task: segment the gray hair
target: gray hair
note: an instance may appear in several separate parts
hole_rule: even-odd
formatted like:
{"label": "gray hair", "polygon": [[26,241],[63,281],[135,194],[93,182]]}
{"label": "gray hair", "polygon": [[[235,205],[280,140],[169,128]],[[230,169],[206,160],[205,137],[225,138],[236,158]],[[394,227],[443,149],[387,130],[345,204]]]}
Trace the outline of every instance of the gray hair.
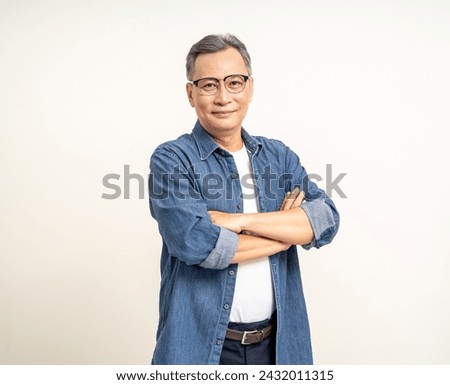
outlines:
{"label": "gray hair", "polygon": [[189,80],[193,80],[192,77],[195,67],[195,62],[198,56],[199,55],[205,53],[213,53],[231,47],[236,49],[241,55],[248,71],[248,74],[251,75],[251,59],[246,47],[238,38],[230,34],[218,35],[220,34],[214,34],[206,36],[192,46],[186,58],[186,75]]}

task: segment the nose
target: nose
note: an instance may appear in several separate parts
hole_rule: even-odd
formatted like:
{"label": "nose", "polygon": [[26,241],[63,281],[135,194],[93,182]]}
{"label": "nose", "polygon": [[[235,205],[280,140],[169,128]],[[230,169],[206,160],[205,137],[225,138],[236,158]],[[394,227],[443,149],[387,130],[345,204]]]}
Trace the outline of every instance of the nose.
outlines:
{"label": "nose", "polygon": [[223,81],[221,81],[216,94],[214,102],[219,105],[223,105],[227,104],[231,102],[231,96],[229,92],[225,87]]}

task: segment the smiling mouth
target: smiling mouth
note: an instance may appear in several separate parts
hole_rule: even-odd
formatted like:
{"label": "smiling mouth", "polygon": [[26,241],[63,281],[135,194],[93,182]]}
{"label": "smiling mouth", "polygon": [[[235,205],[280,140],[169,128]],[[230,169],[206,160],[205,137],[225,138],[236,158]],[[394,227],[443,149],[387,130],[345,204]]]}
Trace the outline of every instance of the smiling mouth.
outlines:
{"label": "smiling mouth", "polygon": [[220,117],[224,117],[228,116],[234,112],[235,111],[215,111],[217,112],[212,112],[213,115]]}

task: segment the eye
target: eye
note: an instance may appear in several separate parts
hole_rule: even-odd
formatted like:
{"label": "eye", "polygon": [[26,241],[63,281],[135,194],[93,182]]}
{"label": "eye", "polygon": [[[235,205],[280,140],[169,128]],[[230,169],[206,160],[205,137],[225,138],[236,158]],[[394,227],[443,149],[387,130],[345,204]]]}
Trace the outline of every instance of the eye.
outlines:
{"label": "eye", "polygon": [[233,90],[238,90],[242,88],[244,84],[244,79],[240,76],[234,76],[227,79],[226,82],[227,87]]}
{"label": "eye", "polygon": [[217,81],[214,79],[207,78],[199,80],[198,85],[198,87],[205,91],[215,91],[217,88]]}
{"label": "eye", "polygon": [[215,89],[216,87],[216,83],[212,81],[209,81],[209,82],[202,84],[201,87],[202,88],[206,90],[208,90]]}

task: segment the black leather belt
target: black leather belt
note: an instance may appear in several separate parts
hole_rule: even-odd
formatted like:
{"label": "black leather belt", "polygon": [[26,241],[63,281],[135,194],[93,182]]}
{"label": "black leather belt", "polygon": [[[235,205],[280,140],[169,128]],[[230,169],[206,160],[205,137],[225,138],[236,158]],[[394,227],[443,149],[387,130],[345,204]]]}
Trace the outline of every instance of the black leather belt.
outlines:
{"label": "black leather belt", "polygon": [[262,341],[270,335],[273,328],[271,324],[265,328],[260,330],[246,331],[240,331],[231,329],[227,329],[226,338],[237,341],[240,341],[242,345],[246,345],[258,343]]}

